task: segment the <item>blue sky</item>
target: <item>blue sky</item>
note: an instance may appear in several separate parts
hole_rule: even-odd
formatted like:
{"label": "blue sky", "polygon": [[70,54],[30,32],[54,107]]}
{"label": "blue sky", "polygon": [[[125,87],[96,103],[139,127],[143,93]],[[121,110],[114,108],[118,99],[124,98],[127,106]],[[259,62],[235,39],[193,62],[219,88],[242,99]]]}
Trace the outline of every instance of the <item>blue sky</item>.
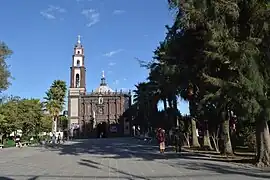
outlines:
{"label": "blue sky", "polygon": [[[1,3],[0,18],[1,22],[0,35],[0,40],[4,41],[14,52],[14,53],[8,61],[13,78],[12,85],[5,93],[28,98],[43,98],[47,89],[55,79],[65,80],[69,84],[70,67],[72,60],[73,47],[76,42],[77,35],[81,35],[82,43],[85,49],[87,73],[87,90],[90,91],[99,85],[102,70],[104,70],[108,84],[113,89],[134,89],[134,84],[146,80],[148,71],[140,67],[136,58],[148,61],[152,58],[154,49],[157,47],[158,43],[164,39],[166,30],[164,26],[173,22],[173,14],[168,10],[168,6],[166,0],[138,0],[134,1],[124,0],[35,0],[4,0]],[[180,111],[186,113],[188,110],[187,106],[180,103]]]}

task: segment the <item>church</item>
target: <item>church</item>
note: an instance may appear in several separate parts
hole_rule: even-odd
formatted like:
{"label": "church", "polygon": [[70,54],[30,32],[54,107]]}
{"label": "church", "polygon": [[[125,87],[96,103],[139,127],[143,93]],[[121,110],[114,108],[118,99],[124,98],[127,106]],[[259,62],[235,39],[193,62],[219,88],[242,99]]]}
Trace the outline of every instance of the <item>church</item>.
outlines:
{"label": "church", "polygon": [[78,40],[74,47],[72,58],[72,64],[70,70],[70,85],[68,93],[68,116],[69,122],[68,124],[71,136],[76,137],[82,138],[101,137],[110,137],[129,136],[131,131],[130,126],[130,119],[125,112],[130,108],[131,104],[131,92],[113,91],[106,82],[104,71],[102,73],[101,79],[99,84],[96,89],[91,92],[86,92],[86,72],[84,50],[83,45],[82,47],[80,36],[78,36]]}

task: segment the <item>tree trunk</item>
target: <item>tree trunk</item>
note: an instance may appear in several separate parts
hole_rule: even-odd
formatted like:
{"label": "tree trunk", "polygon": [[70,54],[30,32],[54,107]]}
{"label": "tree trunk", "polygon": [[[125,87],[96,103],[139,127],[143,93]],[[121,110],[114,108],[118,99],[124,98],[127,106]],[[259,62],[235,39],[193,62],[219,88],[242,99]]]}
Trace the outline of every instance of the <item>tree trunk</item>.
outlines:
{"label": "tree trunk", "polygon": [[174,96],[173,103],[173,107],[177,110],[178,110],[177,105],[177,96]]}
{"label": "tree trunk", "polygon": [[257,122],[256,130],[256,134],[257,152],[257,156],[256,158],[257,166],[261,167],[266,166],[270,166],[270,141],[269,128],[266,120],[261,120]]}
{"label": "tree trunk", "polygon": [[52,129],[52,133],[56,133],[57,131],[57,118],[55,115],[53,118]]}
{"label": "tree trunk", "polygon": [[172,100],[171,98],[168,98],[168,104],[170,109],[173,109],[173,105]]}
{"label": "tree trunk", "polygon": [[200,145],[198,139],[196,130],[197,130],[196,126],[196,122],[194,118],[191,118],[192,133],[192,146],[195,147],[200,147]]}
{"label": "tree trunk", "polygon": [[216,152],[220,152],[219,149],[218,137],[217,139],[215,136],[211,136],[214,144],[214,148]]}
{"label": "tree trunk", "polygon": [[210,139],[209,130],[207,129],[204,130],[203,144],[204,148],[206,148],[208,150],[213,150]]}
{"label": "tree trunk", "polygon": [[230,133],[230,129],[229,118],[226,114],[226,112],[222,112],[222,130],[223,146],[221,150],[222,154],[227,155],[233,155],[233,151],[231,142]]}
{"label": "tree trunk", "polygon": [[212,136],[213,145],[214,143],[214,148],[216,152],[220,152],[219,147],[219,138],[220,130],[220,126],[218,126],[216,130],[216,132],[213,132],[211,138]]}
{"label": "tree trunk", "polygon": [[173,115],[174,119],[173,118],[175,126],[175,127],[179,126],[178,119],[178,114],[177,101],[177,97],[175,94],[173,97],[173,102],[174,116]]}
{"label": "tree trunk", "polygon": [[163,98],[162,101],[163,101],[164,111],[167,112],[167,103],[166,98]]}
{"label": "tree trunk", "polygon": [[3,144],[3,136],[4,136],[1,132],[0,134],[0,144]]}
{"label": "tree trunk", "polygon": [[183,143],[184,146],[189,147],[190,147],[190,143],[189,139],[190,139],[189,133],[183,133],[184,138]]}

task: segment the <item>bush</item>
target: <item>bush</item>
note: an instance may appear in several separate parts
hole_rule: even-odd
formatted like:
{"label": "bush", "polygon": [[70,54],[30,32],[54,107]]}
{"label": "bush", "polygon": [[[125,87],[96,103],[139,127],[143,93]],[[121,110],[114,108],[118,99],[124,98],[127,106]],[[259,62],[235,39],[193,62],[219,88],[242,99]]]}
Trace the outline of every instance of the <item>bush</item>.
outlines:
{"label": "bush", "polygon": [[244,143],[250,150],[255,151],[256,145],[256,136],[255,132],[253,133],[251,133],[247,135],[244,139],[245,140]]}
{"label": "bush", "polygon": [[240,134],[240,138],[244,146],[248,147],[248,149],[254,151],[256,147],[256,136],[255,129],[252,127],[244,127],[242,133]]}
{"label": "bush", "polygon": [[15,141],[13,140],[7,140],[5,144],[4,143],[4,148],[11,147],[15,147]]}

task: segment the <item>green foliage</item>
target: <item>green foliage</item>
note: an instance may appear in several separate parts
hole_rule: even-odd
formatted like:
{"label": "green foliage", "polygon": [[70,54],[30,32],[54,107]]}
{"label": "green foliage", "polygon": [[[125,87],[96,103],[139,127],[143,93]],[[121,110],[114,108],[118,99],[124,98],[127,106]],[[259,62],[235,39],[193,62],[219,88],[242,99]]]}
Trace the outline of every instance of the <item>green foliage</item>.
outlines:
{"label": "green foliage", "polygon": [[67,117],[62,115],[62,116],[59,117],[59,123],[61,127],[62,131],[63,130],[68,128],[68,118]]}
{"label": "green foliage", "polygon": [[44,115],[41,119],[41,125],[42,123],[41,128],[42,132],[50,132],[51,131],[52,123],[51,117],[48,115]]}
{"label": "green foliage", "polygon": [[12,53],[12,51],[8,48],[6,44],[0,41],[0,92],[7,89],[10,84],[9,79],[10,77],[11,79],[11,74],[8,68],[8,64],[7,66],[6,60]]}
{"label": "green foliage", "polygon": [[45,106],[49,113],[53,118],[58,117],[59,113],[63,110],[65,102],[66,92],[67,94],[67,89],[66,82],[61,80],[55,80],[52,84],[50,88],[46,93],[46,97],[44,98],[46,102],[45,101]]}
{"label": "green foliage", "polygon": [[42,123],[43,112],[42,108],[43,108],[41,103],[40,100],[36,99],[22,99],[18,105],[18,120],[19,118],[22,124],[22,129],[23,133],[29,135],[33,132],[36,136],[41,131]]}
{"label": "green foliage", "polygon": [[[244,133],[246,145],[254,144],[254,126],[269,120],[270,116],[270,59],[270,50],[269,46],[270,42],[270,8],[269,1],[265,0],[260,1],[256,0],[245,1],[245,0],[234,1],[225,0],[221,1],[215,0],[211,1],[207,0],[168,0],[170,8],[176,11],[174,24],[170,27],[166,27],[168,31],[165,40],[160,43],[158,48],[154,51],[154,60],[143,66],[149,68],[149,75],[147,84],[152,84],[152,88],[148,88],[146,95],[154,93],[159,99],[163,100],[165,111],[168,116],[172,116],[173,112],[167,109],[177,109],[175,105],[175,97],[180,96],[189,102],[191,116],[197,118],[199,124],[207,123],[210,132],[216,132],[221,123],[230,119],[231,110],[236,114],[238,122],[246,125],[239,128],[245,132],[253,132],[251,136]],[[143,104],[154,98],[148,95],[148,98],[138,98],[137,104]],[[269,135],[262,135],[256,140],[261,142],[262,146],[267,143],[262,141],[270,138]],[[265,152],[270,152],[270,147],[261,147],[260,151]],[[138,108],[138,113],[142,113],[144,108]],[[262,148],[268,148],[268,150],[263,151]],[[253,126],[247,125],[256,122]],[[265,159],[270,155],[264,155]],[[138,92],[142,91],[137,87]],[[256,132],[261,133],[262,129]]]}
{"label": "green foliage", "polygon": [[254,122],[247,120],[245,121],[239,121],[239,124],[238,122],[236,131],[237,135],[237,144],[240,146],[244,146],[249,148],[249,149],[254,151],[255,150],[256,138],[255,126],[255,122]]}
{"label": "green foliage", "polygon": [[1,134],[9,134],[22,127],[22,121],[18,118],[19,114],[19,108],[18,108],[20,100],[16,98],[11,98],[8,101],[0,105],[0,112],[1,116],[0,123],[0,130]]}
{"label": "green foliage", "polygon": [[46,123],[49,124],[44,120],[45,116],[43,110],[43,106],[39,99],[21,99],[17,97],[9,97],[1,104],[0,105],[0,134],[9,135],[9,134],[18,130],[22,130],[24,135],[27,136],[37,136],[40,132],[45,131],[47,127]]}
{"label": "green foliage", "polygon": [[147,127],[148,126],[149,118],[150,118],[151,104],[150,99],[152,100],[150,88],[150,84],[146,83],[140,83],[134,86],[138,89],[134,90],[135,95],[134,96],[134,102],[133,109],[134,107],[137,111],[137,114],[133,114],[136,116],[136,123],[143,127]]}
{"label": "green foliage", "polygon": [[5,148],[12,147],[16,146],[15,145],[15,141],[10,139],[9,140],[8,139],[4,145]]}

